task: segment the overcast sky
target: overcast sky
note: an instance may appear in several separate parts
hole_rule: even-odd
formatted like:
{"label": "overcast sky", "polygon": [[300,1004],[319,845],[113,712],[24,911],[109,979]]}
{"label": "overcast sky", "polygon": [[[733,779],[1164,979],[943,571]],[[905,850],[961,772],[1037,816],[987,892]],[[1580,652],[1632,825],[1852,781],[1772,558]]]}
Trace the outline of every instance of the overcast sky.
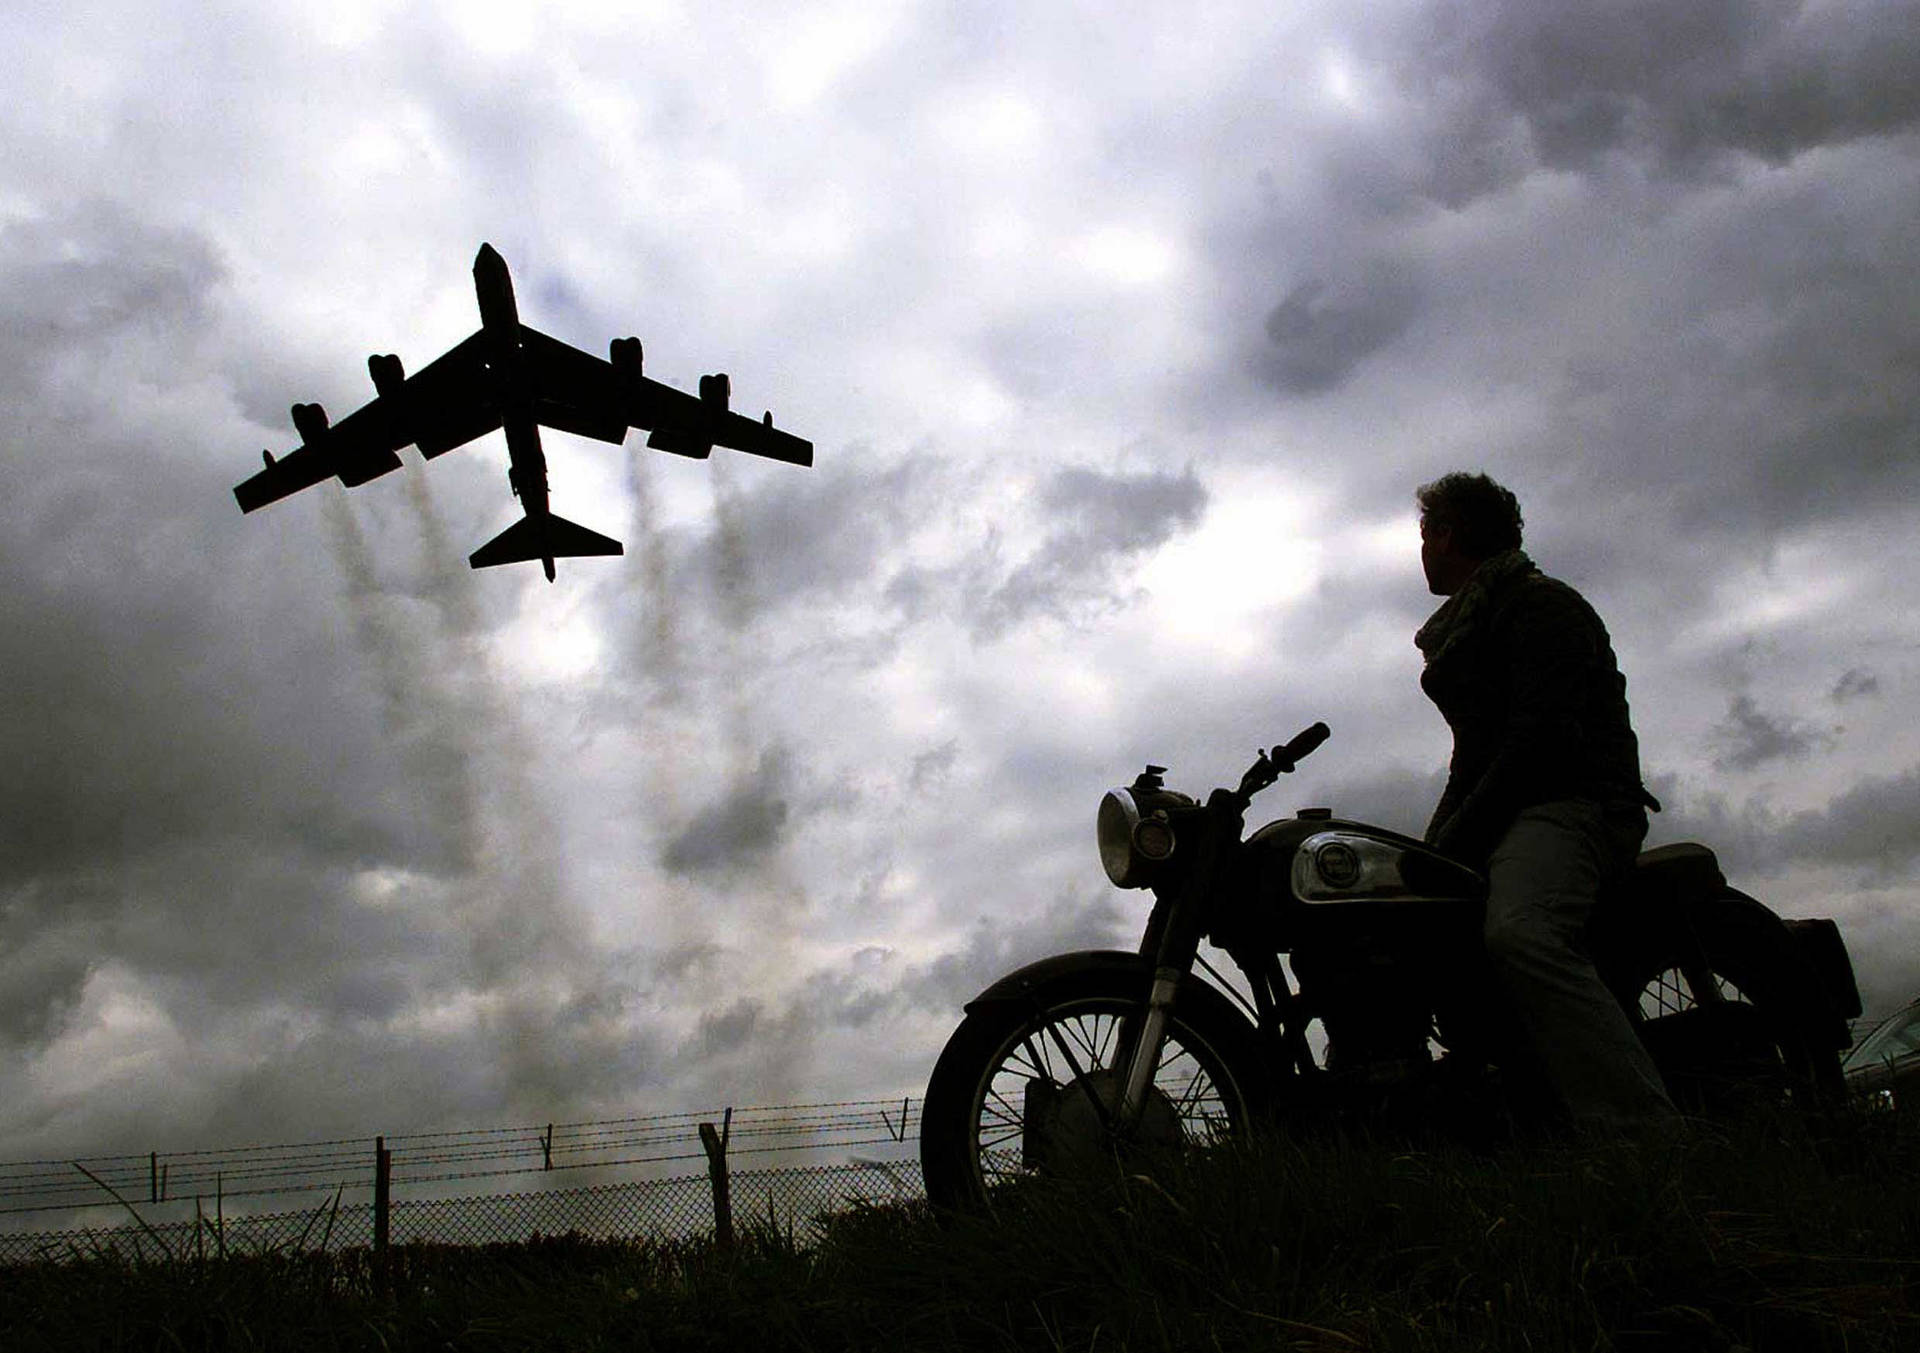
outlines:
{"label": "overcast sky", "polygon": [[[1309,803],[1417,833],[1438,790],[1449,740],[1419,689],[1416,485],[1454,468],[1486,469],[1520,494],[1535,559],[1588,594],[1611,626],[1662,814],[1651,839],[1708,841],[1736,884],[1788,914],[1838,917],[1873,1011],[1920,994],[1920,496],[1920,4],[1716,0],[1144,6],[1046,4],[324,4],[14,5],[0,12],[0,430],[6,854],[0,861],[0,1159],[918,1093],[963,1000],[1015,963],[1066,947],[1134,943],[1147,897],[1108,888],[1092,847],[1097,798],[1153,759],[1201,793],[1316,718],[1334,740],[1256,807],[1275,816]],[[464,556],[515,518],[499,436],[348,492],[330,483],[243,518],[230,488],[296,441],[287,405],[318,399],[337,419],[370,397],[365,356],[394,351],[414,370],[477,327],[469,267],[483,239],[510,261],[525,322],[591,351],[636,333],[659,380],[731,372],[735,403],[815,442],[812,470],[719,453],[705,464],[548,434],[555,511],[626,542],[625,557],[472,572]]]}

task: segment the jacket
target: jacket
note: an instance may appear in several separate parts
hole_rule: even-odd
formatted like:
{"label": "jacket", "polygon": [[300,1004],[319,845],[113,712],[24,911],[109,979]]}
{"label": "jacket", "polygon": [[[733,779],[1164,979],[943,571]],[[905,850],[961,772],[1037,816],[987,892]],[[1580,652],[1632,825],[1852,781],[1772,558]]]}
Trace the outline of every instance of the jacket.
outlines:
{"label": "jacket", "polygon": [[1453,731],[1454,747],[1447,784],[1427,830],[1426,840],[1445,854],[1480,867],[1521,809],[1545,802],[1578,798],[1637,813],[1647,803],[1623,678],[1603,622],[1575,588],[1544,575],[1523,559],[1493,582],[1472,629],[1431,655],[1420,682]]}

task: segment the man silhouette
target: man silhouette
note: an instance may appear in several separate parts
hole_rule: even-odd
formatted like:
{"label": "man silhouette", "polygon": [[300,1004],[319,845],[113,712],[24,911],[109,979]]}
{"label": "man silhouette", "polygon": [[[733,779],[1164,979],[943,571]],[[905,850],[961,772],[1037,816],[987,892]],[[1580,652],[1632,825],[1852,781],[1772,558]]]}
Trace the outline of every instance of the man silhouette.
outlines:
{"label": "man silhouette", "polygon": [[1447,599],[1415,636],[1427,663],[1420,681],[1455,735],[1450,775],[1425,837],[1437,850],[1484,870],[1488,880],[1486,951],[1524,1023],[1530,1045],[1577,1126],[1604,1131],[1655,1125],[1675,1112],[1653,1064],[1584,949],[1586,924],[1603,884],[1630,865],[1646,832],[1646,797],[1621,674],[1604,623],[1573,587],[1543,575],[1520,548],[1522,519],[1516,496],[1483,474],[1452,473],[1418,489],[1423,569],[1431,592]]}

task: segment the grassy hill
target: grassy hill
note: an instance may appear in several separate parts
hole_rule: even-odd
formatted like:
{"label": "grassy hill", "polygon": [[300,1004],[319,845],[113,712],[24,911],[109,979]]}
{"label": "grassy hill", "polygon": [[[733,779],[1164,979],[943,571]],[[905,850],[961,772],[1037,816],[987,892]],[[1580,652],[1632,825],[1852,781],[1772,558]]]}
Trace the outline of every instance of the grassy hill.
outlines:
{"label": "grassy hill", "polygon": [[918,1209],[873,1209],[823,1219],[805,1234],[748,1225],[731,1253],[707,1243],[605,1244],[560,1237],[517,1246],[395,1248],[383,1273],[369,1253],[247,1255],[168,1265],[128,1263],[110,1255],[0,1272],[0,1349],[453,1349],[916,1349],[1663,1350],[1920,1350],[1920,1136],[1911,1125],[1864,1119],[1819,1128],[1779,1120],[1703,1130],[1664,1145],[1540,1143],[1489,1150],[1348,1139],[1269,1140],[1182,1161],[1143,1163],[1100,1180],[1034,1189],[992,1219],[936,1220]]}

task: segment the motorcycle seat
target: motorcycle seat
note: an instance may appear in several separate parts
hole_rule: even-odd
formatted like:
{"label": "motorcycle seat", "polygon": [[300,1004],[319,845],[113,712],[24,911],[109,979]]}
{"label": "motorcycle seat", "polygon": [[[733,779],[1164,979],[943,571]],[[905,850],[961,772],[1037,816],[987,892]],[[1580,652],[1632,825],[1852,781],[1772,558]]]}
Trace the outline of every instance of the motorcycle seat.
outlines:
{"label": "motorcycle seat", "polygon": [[1654,901],[1716,893],[1727,888],[1725,877],[1712,850],[1698,843],[1682,842],[1660,847],[1640,853],[1636,859],[1632,880],[1633,889],[1644,899]]}

